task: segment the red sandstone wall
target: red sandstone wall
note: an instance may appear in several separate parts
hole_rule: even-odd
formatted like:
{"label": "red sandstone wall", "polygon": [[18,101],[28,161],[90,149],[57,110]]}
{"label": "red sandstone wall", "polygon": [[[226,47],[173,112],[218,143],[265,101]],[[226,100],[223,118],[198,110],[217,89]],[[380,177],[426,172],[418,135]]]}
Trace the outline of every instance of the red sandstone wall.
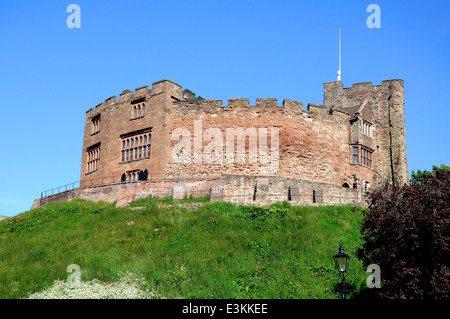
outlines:
{"label": "red sandstone wall", "polygon": [[[115,96],[108,99],[94,108],[87,111],[86,115],[80,179],[85,186],[96,182],[100,185],[105,179],[107,183],[120,181],[121,174],[133,170],[143,170],[147,169],[152,177],[163,176],[164,166],[164,154],[166,146],[164,141],[165,131],[164,121],[165,117],[165,110],[172,101],[171,96],[181,98],[181,87],[170,81],[165,80],[153,83],[151,90],[146,86],[136,89],[135,93],[126,89],[120,96],[118,101]],[[152,135],[151,154],[150,158],[143,158],[125,163],[121,162],[121,135],[147,128],[152,128]],[[100,163],[98,170],[88,173],[86,162],[86,149],[101,142]],[[144,116],[136,119],[132,119],[132,102],[140,99],[145,99],[146,108]],[[92,118],[100,114],[101,118],[100,123],[100,131],[92,135]]]}
{"label": "red sandstone wall", "polygon": [[[269,132],[272,127],[279,128],[280,152],[280,158],[278,170],[275,174],[261,174],[261,163],[252,164],[248,163],[248,147],[247,150],[247,163],[222,164],[195,163],[192,156],[190,164],[176,164],[171,157],[167,155],[166,174],[172,173],[177,174],[181,172],[190,176],[219,176],[223,173],[228,174],[253,175],[272,175],[290,177],[331,184],[341,185],[346,181],[351,187],[354,182],[354,173],[359,172],[362,180],[372,182],[372,169],[357,165],[351,164],[349,141],[350,131],[349,115],[339,112],[329,114],[327,108],[319,106],[311,106],[311,112],[304,111],[301,103],[292,103],[285,106],[276,106],[276,100],[257,101],[258,106],[248,106],[248,100],[242,99],[234,99],[229,101],[228,106],[222,106],[221,101],[207,100],[200,106],[193,103],[182,102],[174,103],[166,117],[166,122],[170,149],[176,146],[179,140],[170,141],[170,135],[176,128],[184,128],[191,132],[191,153],[194,153],[194,120],[202,120],[202,132],[210,128],[218,128],[222,132],[224,161],[226,161],[226,128],[268,128]],[[202,149],[210,142],[203,140]],[[270,150],[270,140],[268,144]]]}
{"label": "red sandstone wall", "polygon": [[[283,106],[278,106],[276,99],[257,99],[254,106],[250,106],[249,100],[241,98],[230,99],[225,107],[219,100],[204,100],[200,103],[182,101],[181,86],[168,80],[154,82],[151,90],[147,86],[137,89],[135,93],[125,90],[118,99],[113,96],[86,113],[85,130],[82,157],[81,182],[91,185],[95,179],[100,184],[108,178],[115,177],[111,182],[118,182],[122,174],[131,170],[148,170],[150,179],[159,176],[168,178],[192,177],[218,177],[224,174],[257,175],[271,175],[295,178],[341,186],[344,182],[353,187],[355,173],[360,173],[362,187],[365,180],[373,184],[374,174],[379,181],[389,175],[391,168],[390,161],[393,154],[396,167],[401,167],[398,176],[404,179],[406,163],[406,153],[404,145],[403,83],[396,80],[384,81],[382,86],[373,86],[369,83],[354,84],[351,88],[343,89],[341,83],[334,82],[325,84],[324,102],[326,106],[308,104],[308,111],[304,111],[301,101],[283,100]],[[268,171],[269,164],[262,164],[259,157],[256,163],[248,163],[249,139],[246,143],[246,163],[238,163],[235,143],[234,163],[228,163],[227,146],[227,128],[259,129],[266,128],[270,136],[271,127],[279,129],[279,162],[274,171]],[[367,99],[375,119],[376,130],[375,139],[366,143],[373,146],[373,169],[351,163],[350,145],[351,135],[350,115],[338,110],[330,111],[330,106],[349,106],[360,105]],[[202,158],[200,163],[194,158],[195,140],[194,121],[201,121],[203,138],[207,129],[218,129],[222,136],[223,164],[207,163],[207,158]],[[121,135],[145,128],[152,128],[152,148],[151,157],[121,164]],[[191,163],[175,163],[172,151],[179,141],[171,139],[174,131],[182,127],[191,133],[190,143]],[[91,173],[86,172],[86,149],[101,142],[100,163],[98,170]],[[145,116],[138,119],[131,119],[131,104],[138,99],[144,99],[146,104]],[[92,117],[101,114],[100,131],[92,135]],[[203,139],[199,148],[205,150],[211,141]],[[395,122],[395,129],[385,127],[390,120]],[[391,145],[395,146],[394,154],[388,153]],[[268,144],[269,152],[271,141],[269,136]],[[363,112],[367,113],[370,108],[366,107]],[[367,119],[371,115],[363,114]]]}

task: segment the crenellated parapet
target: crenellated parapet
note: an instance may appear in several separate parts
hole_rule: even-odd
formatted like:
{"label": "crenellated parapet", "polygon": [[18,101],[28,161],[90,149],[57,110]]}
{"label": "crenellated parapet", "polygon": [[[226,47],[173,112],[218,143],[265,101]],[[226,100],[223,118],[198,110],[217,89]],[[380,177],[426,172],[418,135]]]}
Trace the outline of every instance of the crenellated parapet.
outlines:
{"label": "crenellated parapet", "polygon": [[339,121],[350,119],[350,114],[344,110],[338,108],[310,103],[307,106],[306,111],[302,102],[290,99],[283,99],[281,106],[276,98],[257,98],[254,104],[250,104],[250,98],[230,98],[225,106],[222,100],[208,99],[203,99],[199,102],[197,99],[174,101],[172,105],[171,111],[181,116],[189,114],[210,114],[216,116],[231,113],[236,115],[247,116],[272,115],[279,114],[288,117],[295,117],[310,118],[316,120],[334,120],[339,119]]}
{"label": "crenellated parapet", "polygon": [[134,92],[128,89],[123,90],[119,95],[119,99],[117,96],[112,96],[106,99],[105,101],[98,104],[94,107],[87,110],[86,115],[87,118],[91,118],[108,109],[112,107],[117,107],[126,106],[139,101],[147,100],[151,98],[156,97],[164,93],[169,94],[177,99],[181,98],[181,86],[174,82],[166,79],[159,81],[153,83],[151,88],[147,85],[136,88]]}

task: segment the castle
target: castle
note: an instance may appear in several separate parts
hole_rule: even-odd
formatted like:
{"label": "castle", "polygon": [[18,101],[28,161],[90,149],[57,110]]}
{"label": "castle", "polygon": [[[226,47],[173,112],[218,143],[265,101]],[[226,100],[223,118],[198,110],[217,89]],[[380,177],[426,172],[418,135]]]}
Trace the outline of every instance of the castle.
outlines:
{"label": "castle", "polygon": [[323,204],[361,202],[368,191],[387,182],[398,185],[407,184],[409,177],[406,160],[404,89],[403,81],[398,79],[386,80],[375,86],[370,82],[357,83],[346,89],[341,81],[324,83],[323,105],[309,103],[305,111],[302,102],[284,98],[281,104],[274,98],[257,99],[253,106],[247,98],[230,98],[226,106],[221,100],[204,99],[168,79],[135,89],[123,91],[118,98],[114,95],[86,112],[79,188],[40,199],[42,202],[80,197],[114,201],[124,197],[167,196],[181,197],[192,195],[210,194],[211,199],[242,203],[262,203],[287,200],[298,202]]}

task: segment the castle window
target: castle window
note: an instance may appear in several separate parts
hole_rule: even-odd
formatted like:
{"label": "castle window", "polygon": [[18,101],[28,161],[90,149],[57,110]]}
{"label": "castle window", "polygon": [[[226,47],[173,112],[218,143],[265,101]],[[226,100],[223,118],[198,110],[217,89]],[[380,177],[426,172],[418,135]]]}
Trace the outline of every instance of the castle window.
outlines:
{"label": "castle window", "polygon": [[364,193],[368,193],[370,189],[370,183],[366,181],[364,183]]}
{"label": "castle window", "polygon": [[141,102],[142,103],[137,103],[132,105],[132,119],[136,119],[144,116],[145,114],[145,103]]}
{"label": "castle window", "polygon": [[98,132],[99,132],[100,115],[100,114],[92,118],[92,134],[94,134]]}
{"label": "castle window", "polygon": [[100,160],[100,143],[90,147],[86,150],[86,157],[87,173],[90,173],[95,171],[99,168]]}
{"label": "castle window", "polygon": [[362,128],[362,132],[364,135],[372,137],[372,125],[366,121],[363,121]]}
{"label": "castle window", "polygon": [[359,148],[357,147],[353,147],[353,163],[358,163],[358,156]]}
{"label": "castle window", "polygon": [[135,181],[139,180],[139,170],[140,169],[136,170],[129,171],[123,174],[121,178],[121,181],[135,182]]}
{"label": "castle window", "polygon": [[360,164],[368,167],[372,167],[372,157],[373,151],[370,150],[362,146],[358,145],[359,146],[352,146],[352,163],[355,164]]}
{"label": "castle window", "polygon": [[[146,129],[138,131],[132,133],[128,133],[121,136],[122,140],[122,145],[121,156],[122,162],[126,162],[136,160],[148,158],[150,157],[151,144],[151,133],[148,132],[152,129]],[[124,142],[126,137],[126,143]]]}

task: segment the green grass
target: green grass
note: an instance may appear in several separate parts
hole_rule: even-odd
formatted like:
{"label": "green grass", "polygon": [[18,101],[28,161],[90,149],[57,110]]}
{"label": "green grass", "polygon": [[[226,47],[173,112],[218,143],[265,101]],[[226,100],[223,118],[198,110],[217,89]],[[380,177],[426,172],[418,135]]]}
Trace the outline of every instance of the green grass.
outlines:
{"label": "green grass", "polygon": [[[241,207],[226,203],[207,204],[194,211],[189,211],[178,206],[176,201],[169,201],[171,205],[161,207],[148,200],[142,209],[116,208],[106,203],[95,203],[83,200],[74,200],[70,202],[51,203],[43,207],[20,214],[13,225],[14,220],[0,221],[0,232],[14,228],[14,232],[1,234],[0,245],[0,298],[27,298],[29,294],[50,287],[55,280],[66,280],[69,275],[66,271],[67,265],[74,264],[80,265],[83,282],[95,278],[104,282],[117,281],[122,273],[129,271],[143,275],[150,287],[166,298],[339,298],[333,290],[339,281],[332,256],[338,252],[339,243],[343,243],[346,253],[354,257],[356,248],[362,245],[359,227],[362,220],[362,210],[352,211],[351,206],[290,207],[287,203],[261,208]],[[347,282],[355,286],[357,292],[368,276],[359,260],[352,257]]]}
{"label": "green grass", "polygon": [[158,205],[165,205],[169,204],[171,205],[175,203],[179,204],[190,203],[205,203],[210,202],[210,195],[195,197],[191,196],[185,198],[181,200],[174,200],[172,196],[162,198],[154,197],[150,197],[137,199],[128,205],[131,207],[146,207]]}

